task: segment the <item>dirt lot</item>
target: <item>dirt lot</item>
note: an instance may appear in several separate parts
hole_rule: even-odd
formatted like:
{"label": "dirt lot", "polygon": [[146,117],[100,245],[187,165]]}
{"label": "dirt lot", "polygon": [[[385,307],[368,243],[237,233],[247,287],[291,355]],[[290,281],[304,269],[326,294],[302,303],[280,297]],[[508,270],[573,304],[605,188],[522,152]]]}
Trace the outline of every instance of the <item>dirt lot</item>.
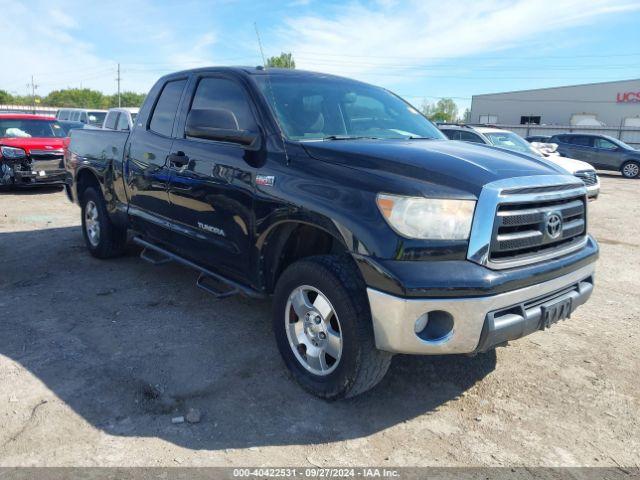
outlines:
{"label": "dirt lot", "polygon": [[[79,225],[79,212],[58,189],[0,193],[0,466],[116,466],[241,466],[245,465],[298,466],[369,465],[386,466],[545,465],[638,466],[640,462],[640,356],[638,346],[640,339],[640,183],[615,176],[603,176],[602,195],[590,210],[591,229],[601,244],[596,290],[590,303],[567,321],[488,354],[475,357],[395,357],[389,374],[380,385],[360,398],[329,404],[307,395],[290,380],[276,350],[270,326],[270,303],[237,298],[218,301],[195,287],[195,273],[175,265],[154,267],[138,259],[135,249],[124,259],[97,261],[85,251]],[[171,419],[192,407],[200,408],[204,416],[199,424],[172,424]]]}

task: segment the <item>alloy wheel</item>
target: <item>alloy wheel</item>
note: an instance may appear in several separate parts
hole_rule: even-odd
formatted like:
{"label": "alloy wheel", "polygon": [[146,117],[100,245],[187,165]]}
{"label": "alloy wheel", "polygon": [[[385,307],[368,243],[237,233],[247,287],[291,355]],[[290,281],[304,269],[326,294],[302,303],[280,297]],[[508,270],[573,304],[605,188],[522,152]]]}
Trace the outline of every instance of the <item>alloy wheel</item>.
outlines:
{"label": "alloy wheel", "polygon": [[623,168],[623,174],[628,177],[634,177],[638,176],[640,169],[640,167],[635,163],[627,163]]}
{"label": "alloy wheel", "polygon": [[289,296],[285,312],[285,327],[290,347],[299,363],[307,370],[315,375],[324,376],[328,375],[337,368],[342,354],[343,346],[342,332],[339,320],[335,310],[325,295],[317,288],[305,285],[295,288]]}
{"label": "alloy wheel", "polygon": [[86,203],[84,216],[85,224],[85,230],[90,243],[93,247],[97,247],[100,241],[100,225],[98,215],[98,210],[97,206],[94,201],[91,200]]}

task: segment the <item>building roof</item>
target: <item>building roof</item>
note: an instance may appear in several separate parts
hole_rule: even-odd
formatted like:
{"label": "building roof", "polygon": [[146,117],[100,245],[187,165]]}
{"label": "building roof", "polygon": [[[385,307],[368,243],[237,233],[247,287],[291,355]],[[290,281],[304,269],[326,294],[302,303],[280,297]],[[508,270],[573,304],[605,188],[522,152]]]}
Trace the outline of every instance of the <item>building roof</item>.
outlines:
{"label": "building roof", "polygon": [[511,94],[532,92],[536,92],[569,88],[585,87],[590,86],[614,84],[632,82],[640,82],[640,77],[635,79],[628,79],[611,81],[601,82],[597,82],[580,84],[566,85],[533,89],[528,89],[511,91],[490,93],[478,94],[473,95],[473,97],[492,96],[496,95]]}

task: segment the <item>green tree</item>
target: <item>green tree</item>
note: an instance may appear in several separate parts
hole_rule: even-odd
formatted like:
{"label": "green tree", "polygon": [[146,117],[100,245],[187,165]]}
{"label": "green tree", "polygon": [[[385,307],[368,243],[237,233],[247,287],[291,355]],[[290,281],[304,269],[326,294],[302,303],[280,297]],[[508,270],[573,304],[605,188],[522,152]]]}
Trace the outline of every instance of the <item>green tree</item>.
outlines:
{"label": "green tree", "polygon": [[56,107],[98,108],[108,108],[110,99],[101,92],[85,88],[83,89],[73,88],[71,89],[56,90],[49,93],[43,100],[43,104]]}
{"label": "green tree", "polygon": [[276,68],[286,68],[295,69],[296,65],[295,66],[295,61],[293,58],[292,53],[283,53],[278,56],[271,57],[267,59],[267,67]]}
{"label": "green tree", "polygon": [[8,93],[8,92],[4,90],[0,90],[0,104],[12,104],[14,100],[12,95]]}
{"label": "green tree", "polygon": [[[121,107],[140,107],[144,100],[146,95],[144,94],[127,91],[121,93]],[[117,94],[109,96],[109,107],[118,107],[118,99]]]}
{"label": "green tree", "polygon": [[434,122],[446,122],[451,123],[456,122],[458,114],[458,108],[455,102],[450,98],[442,98],[435,104],[425,101],[422,106],[422,113]]}
{"label": "green tree", "polygon": [[435,109],[435,105],[425,100],[422,104],[421,108],[421,112],[428,118],[430,118],[433,114]]}
{"label": "green tree", "polygon": [[[36,96],[36,103],[45,106],[106,109],[118,106],[118,99],[117,94],[107,95],[99,91],[88,89],[71,88],[52,91],[45,97]],[[121,106],[126,107],[140,107],[145,99],[146,94],[127,91],[121,93]],[[3,90],[0,90],[0,104],[33,105],[33,100],[31,96],[14,96]]]}
{"label": "green tree", "polygon": [[470,108],[466,108],[463,114],[463,117],[461,118],[462,122],[467,123],[469,123],[471,120],[471,113]]}

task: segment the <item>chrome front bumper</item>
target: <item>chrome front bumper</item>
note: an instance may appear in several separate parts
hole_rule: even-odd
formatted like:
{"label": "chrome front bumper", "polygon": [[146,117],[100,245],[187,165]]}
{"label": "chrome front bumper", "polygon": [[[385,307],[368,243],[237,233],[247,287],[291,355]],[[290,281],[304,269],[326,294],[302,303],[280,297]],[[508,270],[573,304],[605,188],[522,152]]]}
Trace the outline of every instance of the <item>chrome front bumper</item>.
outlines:
{"label": "chrome front bumper", "polygon": [[[397,297],[369,288],[367,290],[372,316],[377,349],[395,353],[418,354],[426,355],[471,353],[483,346],[492,346],[486,337],[491,334],[493,339],[503,341],[516,339],[539,329],[541,314],[540,303],[568,296],[572,298],[572,311],[587,301],[592,291],[595,262],[575,271],[552,280],[520,289],[486,297],[427,299],[409,299]],[[448,312],[453,318],[453,329],[442,337],[432,340],[424,340],[415,333],[415,322],[426,313],[435,311]]]}
{"label": "chrome front bumper", "polygon": [[600,192],[600,183],[598,180],[598,183],[594,185],[588,186],[586,186],[587,194],[587,198],[590,200],[595,200],[598,196]]}

